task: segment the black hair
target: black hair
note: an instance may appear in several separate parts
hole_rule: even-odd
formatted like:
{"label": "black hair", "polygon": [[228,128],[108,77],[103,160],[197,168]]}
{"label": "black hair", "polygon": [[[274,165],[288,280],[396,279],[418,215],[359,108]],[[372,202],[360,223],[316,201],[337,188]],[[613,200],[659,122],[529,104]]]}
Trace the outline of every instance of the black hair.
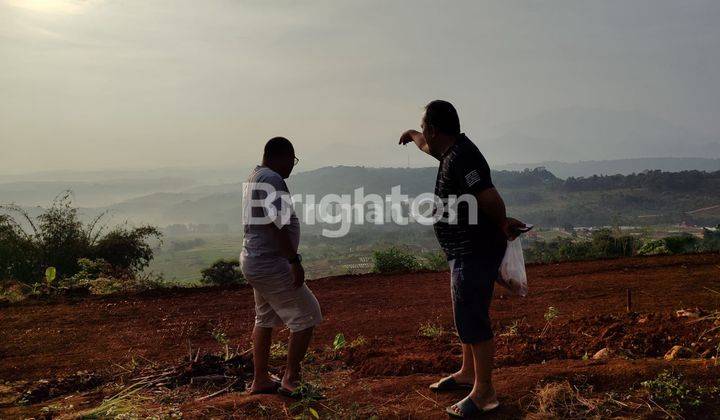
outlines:
{"label": "black hair", "polygon": [[277,156],[291,154],[294,152],[294,148],[291,142],[287,138],[281,137],[274,137],[267,141],[264,148],[263,160],[267,160]]}
{"label": "black hair", "polygon": [[425,106],[425,125],[433,126],[437,130],[442,133],[450,135],[460,135],[460,124],[457,112],[454,106],[449,102],[442,100],[433,100]]}

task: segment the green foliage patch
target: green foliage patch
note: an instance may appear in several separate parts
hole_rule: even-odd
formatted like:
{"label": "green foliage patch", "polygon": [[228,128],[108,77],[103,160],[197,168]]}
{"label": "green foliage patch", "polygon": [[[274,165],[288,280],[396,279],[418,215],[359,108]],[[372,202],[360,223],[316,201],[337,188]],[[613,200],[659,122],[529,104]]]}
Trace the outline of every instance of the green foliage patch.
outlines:
{"label": "green foliage patch", "polygon": [[149,241],[161,239],[161,234],[157,228],[150,226],[131,227],[118,225],[105,233],[109,226],[101,224],[104,213],[87,223],[81,223],[77,209],[73,205],[70,191],[66,191],[54,199],[50,206],[35,218],[16,205],[2,205],[0,217],[0,282],[7,283],[18,282],[34,292],[56,290],[77,286],[82,281],[93,280],[102,277],[123,281],[134,281],[153,258],[153,249]]}
{"label": "green foliage patch", "polygon": [[245,283],[245,280],[242,274],[239,270],[239,261],[236,259],[225,260],[227,259],[220,259],[215,262],[209,267],[201,271],[201,283],[208,285],[218,285],[225,286]]}
{"label": "green foliage patch", "polygon": [[711,400],[717,401],[720,396],[720,387],[711,387],[695,386],[685,381],[681,374],[665,370],[660,373],[656,378],[641,383],[641,386],[648,391],[652,400],[666,409],[671,411],[679,415],[687,415],[698,414],[702,407]]}
{"label": "green foliage patch", "polygon": [[405,272],[417,271],[423,267],[417,257],[397,247],[391,247],[383,250],[377,250],[373,252],[374,270],[376,272],[382,273]]}

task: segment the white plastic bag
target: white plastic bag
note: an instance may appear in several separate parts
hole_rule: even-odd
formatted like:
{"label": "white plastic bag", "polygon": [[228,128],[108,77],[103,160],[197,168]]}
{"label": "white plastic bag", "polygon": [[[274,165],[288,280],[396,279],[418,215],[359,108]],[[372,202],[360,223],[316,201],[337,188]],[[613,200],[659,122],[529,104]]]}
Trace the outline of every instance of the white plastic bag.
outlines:
{"label": "white plastic bag", "polygon": [[524,297],[527,295],[528,289],[527,278],[525,268],[524,258],[520,238],[508,242],[505,254],[501,264],[499,276],[496,282],[517,295]]}

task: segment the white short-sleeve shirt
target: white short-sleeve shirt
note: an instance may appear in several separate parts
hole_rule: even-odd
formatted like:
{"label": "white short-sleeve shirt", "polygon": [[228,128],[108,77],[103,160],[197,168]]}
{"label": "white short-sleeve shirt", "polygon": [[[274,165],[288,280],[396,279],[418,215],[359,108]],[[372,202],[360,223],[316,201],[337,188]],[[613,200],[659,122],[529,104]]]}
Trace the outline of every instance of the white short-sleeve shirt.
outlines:
{"label": "white short-sleeve shirt", "polygon": [[[242,253],[245,258],[255,258],[282,257],[275,230],[269,223],[274,223],[279,228],[287,227],[290,236],[291,242],[296,251],[299,244],[300,234],[299,221],[291,205],[288,188],[281,175],[267,167],[257,166],[251,173],[243,189],[243,214],[244,236]],[[277,198],[270,203],[265,200],[269,188],[277,194]],[[257,223],[257,219],[265,216],[275,216],[263,224]],[[252,223],[249,216],[255,216],[256,222]],[[265,205],[259,205],[259,201],[266,201]]]}

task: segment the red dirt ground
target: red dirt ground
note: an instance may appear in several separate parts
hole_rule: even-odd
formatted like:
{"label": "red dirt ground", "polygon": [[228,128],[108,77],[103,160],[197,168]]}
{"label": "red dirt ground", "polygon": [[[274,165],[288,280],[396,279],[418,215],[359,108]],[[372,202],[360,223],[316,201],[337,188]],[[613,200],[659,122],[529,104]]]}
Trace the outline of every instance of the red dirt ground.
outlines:
{"label": "red dirt ground", "polygon": [[[632,386],[666,368],[677,369],[701,382],[716,381],[720,375],[710,358],[717,354],[718,330],[699,338],[712,325],[711,321],[688,323],[688,319],[675,317],[676,309],[699,308],[705,313],[720,310],[720,254],[695,255],[653,257],[529,266],[530,295],[526,298],[511,297],[497,286],[492,311],[498,342],[496,380],[502,406],[499,417],[520,417],[540,379],[584,377],[598,391]],[[418,273],[414,274],[345,276],[315,280],[310,283],[322,306],[325,319],[311,345],[318,359],[308,364],[327,391],[328,402],[318,409],[325,414],[346,417],[353,402],[362,407],[357,413],[376,413],[383,417],[443,417],[443,407],[461,398],[463,394],[435,395],[427,391],[427,384],[459,367],[459,346],[450,332],[435,339],[419,336],[419,325],[429,322],[452,332],[448,273]],[[252,291],[246,287],[232,290],[206,289],[157,291],[138,295],[65,299],[53,302],[28,302],[0,308],[0,383],[19,383],[68,375],[84,369],[106,377],[120,373],[130,363],[172,364],[188,354],[188,348],[216,351],[221,350],[210,334],[215,329],[226,331],[233,348],[248,349],[253,319]],[[179,407],[186,417],[259,415],[266,408],[273,414],[287,413],[287,402],[277,396],[245,396],[239,393],[229,393],[200,402],[185,402]],[[665,362],[661,357],[676,343],[694,349],[700,356],[694,361]],[[350,341],[362,335],[368,343],[333,355],[326,349],[339,331]],[[26,414],[43,406],[19,407],[0,403],[0,418]],[[608,346],[620,357],[605,361],[581,360]],[[543,338],[539,333],[546,322],[543,315],[551,305],[559,311]],[[626,314],[626,290],[632,289],[633,313]],[[512,323],[516,323],[515,334],[508,334]]]}

